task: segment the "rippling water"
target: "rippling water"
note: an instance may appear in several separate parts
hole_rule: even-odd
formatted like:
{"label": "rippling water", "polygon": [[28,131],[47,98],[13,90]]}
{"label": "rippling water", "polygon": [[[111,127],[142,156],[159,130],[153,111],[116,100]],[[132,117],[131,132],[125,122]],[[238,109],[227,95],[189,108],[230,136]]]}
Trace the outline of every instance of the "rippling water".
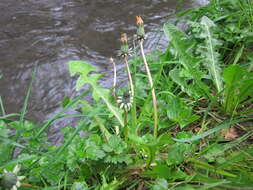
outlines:
{"label": "rippling water", "polygon": [[[111,67],[108,63],[108,58],[112,56],[116,56],[116,51],[119,47],[119,40],[120,33],[125,32],[132,35],[135,31],[134,15],[141,15],[144,19],[149,38],[146,44],[147,49],[152,49],[158,43],[162,43],[161,36],[163,34],[158,32],[163,21],[166,21],[168,15],[174,13],[177,6],[178,0],[67,0],[0,0],[0,73],[4,74],[0,82],[0,94],[3,99],[7,112],[18,112],[22,106],[31,76],[31,71],[35,64],[39,65],[35,83],[34,81],[32,96],[29,105],[29,117],[38,121],[47,118],[51,115],[56,112],[62,99],[66,96],[75,96],[74,86],[75,81],[69,77],[68,70],[66,66],[66,61],[79,59],[88,61],[93,64],[99,67],[102,73],[107,73],[101,85],[107,87],[111,87],[111,79],[109,76],[112,71]],[[206,0],[201,0],[195,1],[185,0],[184,8],[196,6],[200,6],[206,3]],[[119,63],[118,68],[122,67]]]}

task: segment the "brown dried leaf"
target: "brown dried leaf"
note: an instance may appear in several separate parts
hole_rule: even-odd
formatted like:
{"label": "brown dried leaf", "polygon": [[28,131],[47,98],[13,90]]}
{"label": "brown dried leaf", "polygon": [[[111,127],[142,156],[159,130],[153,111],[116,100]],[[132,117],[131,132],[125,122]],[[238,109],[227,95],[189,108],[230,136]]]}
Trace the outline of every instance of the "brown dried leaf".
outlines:
{"label": "brown dried leaf", "polygon": [[233,139],[238,137],[240,135],[238,135],[235,127],[232,127],[228,129],[225,135],[225,139]]}

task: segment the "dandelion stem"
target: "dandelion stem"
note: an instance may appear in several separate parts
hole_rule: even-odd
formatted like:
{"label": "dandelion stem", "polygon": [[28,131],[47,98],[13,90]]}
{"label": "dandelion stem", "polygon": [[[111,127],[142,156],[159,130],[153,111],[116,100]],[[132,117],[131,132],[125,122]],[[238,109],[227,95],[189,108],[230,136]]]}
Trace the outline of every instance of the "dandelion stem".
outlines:
{"label": "dandelion stem", "polygon": [[3,102],[1,96],[0,97],[0,106],[2,114],[2,116],[5,116],[6,114],[3,104]]}
{"label": "dandelion stem", "polygon": [[149,82],[152,92],[153,107],[154,111],[154,137],[157,137],[158,125],[158,114],[157,103],[155,91],[153,84],[152,76],[151,75],[147,61],[145,55],[143,47],[143,42],[141,39],[139,43],[140,47],[141,53],[144,63],[148,78]]}
{"label": "dandelion stem", "polygon": [[113,85],[113,94],[115,101],[116,99],[116,88],[117,76],[117,72],[115,63],[113,58],[110,58],[110,62],[112,63],[114,72]]}
{"label": "dandelion stem", "polygon": [[[134,97],[134,92],[133,83],[131,75],[131,73],[128,62],[128,58],[127,55],[124,59],[127,70],[128,76],[130,87],[130,92],[131,90],[130,94],[131,92],[130,96],[131,98],[131,96]],[[126,110],[124,111],[125,117],[124,126],[125,130],[124,128],[125,134],[124,134],[125,136],[125,141],[129,140],[128,139],[128,126],[127,115],[127,111]]]}
{"label": "dandelion stem", "polygon": [[127,112],[128,111],[124,110],[124,131],[125,141],[129,140],[128,139],[128,127],[127,122],[128,124],[127,117]]}
{"label": "dandelion stem", "polygon": [[[136,106],[136,101],[133,95],[133,103],[131,111],[132,113],[132,126],[135,126],[134,131],[135,134],[137,134],[137,121]],[[132,62],[134,63],[133,66],[133,86],[136,87],[136,70],[137,72],[136,62]],[[134,42],[136,42],[133,38],[134,54],[134,59],[138,59],[137,58],[136,43]],[[135,90],[134,93],[135,95]]]}
{"label": "dandelion stem", "polygon": [[124,59],[126,65],[128,76],[129,82],[130,84],[131,96],[134,97],[134,90],[133,83],[131,75],[131,73],[128,62],[128,58],[126,56]]}

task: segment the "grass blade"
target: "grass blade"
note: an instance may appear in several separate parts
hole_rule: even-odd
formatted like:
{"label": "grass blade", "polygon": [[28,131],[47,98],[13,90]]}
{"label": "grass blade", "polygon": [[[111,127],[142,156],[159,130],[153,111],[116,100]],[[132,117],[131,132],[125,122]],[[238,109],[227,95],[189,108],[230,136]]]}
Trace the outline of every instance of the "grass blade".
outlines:
{"label": "grass blade", "polygon": [[242,119],[231,121],[227,121],[221,124],[216,127],[209,130],[201,134],[193,136],[194,137],[188,138],[179,139],[173,138],[176,142],[192,142],[203,138],[209,135],[219,131],[222,129],[224,129],[230,127],[232,125],[240,122],[253,120],[253,118],[248,118],[246,119]]}
{"label": "grass blade", "polygon": [[27,110],[28,104],[29,99],[31,94],[32,89],[32,85],[35,79],[36,74],[37,70],[37,66],[35,66],[35,68],[33,70],[32,74],[32,78],[29,85],[26,97],[25,96],[25,100],[23,106],[21,110],[20,117],[20,123],[23,125],[24,118]]}
{"label": "grass blade", "polygon": [[48,128],[51,123],[59,118],[61,118],[61,115],[67,111],[69,109],[81,99],[90,93],[90,90],[89,90],[82,92],[80,95],[71,101],[60,111],[50,119],[46,121],[46,122],[41,128],[37,134],[34,138],[36,139],[37,138]]}
{"label": "grass blade", "polygon": [[14,117],[20,117],[20,114],[18,113],[10,113],[12,114],[8,114],[0,117],[0,120],[9,119],[7,118]]}
{"label": "grass blade", "polygon": [[54,159],[54,162],[57,161],[58,157],[59,158],[61,157],[59,156],[69,145],[78,134],[81,130],[86,122],[89,121],[90,117],[95,116],[99,111],[99,107],[95,109],[86,116],[78,125],[75,130],[70,137],[65,143],[64,145],[59,148],[56,154],[53,159]]}

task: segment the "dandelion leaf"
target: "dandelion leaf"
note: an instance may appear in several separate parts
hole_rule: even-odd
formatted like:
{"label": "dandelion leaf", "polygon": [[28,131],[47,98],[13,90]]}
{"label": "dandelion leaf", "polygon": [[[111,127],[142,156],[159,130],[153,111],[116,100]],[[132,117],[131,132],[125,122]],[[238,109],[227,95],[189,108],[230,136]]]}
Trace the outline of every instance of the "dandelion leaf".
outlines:
{"label": "dandelion leaf", "polygon": [[168,108],[167,115],[170,120],[177,122],[180,126],[182,128],[195,121],[199,119],[199,116],[192,113],[192,109],[185,104],[184,103],[180,98],[176,97],[170,97],[169,101],[168,102]]}
{"label": "dandelion leaf", "polygon": [[221,70],[219,63],[219,59],[220,55],[218,52],[218,48],[221,44],[215,37],[213,33],[213,29],[215,26],[214,22],[212,20],[205,16],[204,15],[201,19],[200,23],[202,27],[202,31],[200,34],[200,38],[203,38],[205,42],[205,46],[202,50],[201,52],[204,59],[204,64],[208,70],[219,93],[222,89],[222,85]]}
{"label": "dandelion leaf", "polygon": [[208,90],[208,88],[201,80],[203,77],[203,73],[200,71],[199,66],[201,59],[194,56],[192,52],[193,44],[194,46],[194,41],[187,35],[182,31],[179,29],[174,25],[170,23],[165,23],[164,26],[164,31],[166,36],[169,41],[169,45],[173,48],[176,53],[177,56],[180,64],[184,67],[188,74],[193,80],[196,85],[196,89],[197,87],[199,92],[200,91],[204,92],[204,95],[210,96],[210,94]]}
{"label": "dandelion leaf", "polygon": [[94,72],[98,70],[93,66],[83,61],[69,61],[68,64],[70,72],[70,75],[73,76],[79,73],[79,77],[76,84],[76,90],[80,90],[83,86],[87,84],[91,86],[93,89],[93,93],[92,95],[95,101],[99,101],[99,99],[102,99],[106,104],[111,113],[115,116],[121,125],[123,126],[123,120],[121,114],[121,110],[111,104],[109,100],[109,96],[110,92],[109,89],[105,89],[98,86],[97,82],[101,75],[99,74],[90,73],[90,72]]}

